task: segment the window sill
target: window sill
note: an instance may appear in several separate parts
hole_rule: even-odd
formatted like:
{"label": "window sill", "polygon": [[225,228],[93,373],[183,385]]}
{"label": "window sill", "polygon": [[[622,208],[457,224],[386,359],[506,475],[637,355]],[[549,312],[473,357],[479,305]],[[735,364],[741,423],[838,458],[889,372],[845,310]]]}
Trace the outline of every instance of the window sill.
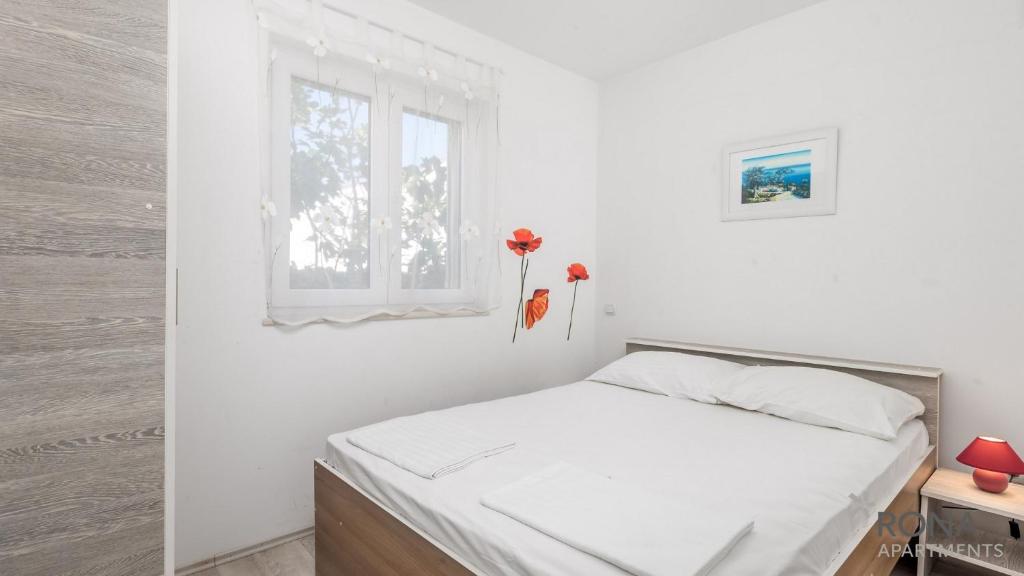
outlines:
{"label": "window sill", "polygon": [[324,318],[317,318],[302,322],[282,322],[269,317],[262,319],[261,325],[267,327],[296,327],[314,324],[356,324],[369,321],[391,321],[411,319],[448,318],[483,316],[490,316],[491,311],[459,310],[445,313],[426,310],[416,310],[400,315],[389,315],[384,313],[349,322],[337,321]]}

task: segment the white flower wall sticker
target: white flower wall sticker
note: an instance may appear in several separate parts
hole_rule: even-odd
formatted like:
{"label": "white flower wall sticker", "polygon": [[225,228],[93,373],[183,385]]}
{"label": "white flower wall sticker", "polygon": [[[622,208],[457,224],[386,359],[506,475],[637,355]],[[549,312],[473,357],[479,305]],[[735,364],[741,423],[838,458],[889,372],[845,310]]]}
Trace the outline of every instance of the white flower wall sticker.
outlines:
{"label": "white flower wall sticker", "polygon": [[460,85],[465,105],[465,117],[468,124],[469,121],[471,104],[475,96],[471,85],[464,80]]}
{"label": "white flower wall sticker", "polygon": [[478,254],[474,254],[476,241],[481,235],[479,226],[468,220],[464,220],[459,228],[459,232],[463,247],[464,256],[466,264],[463,269],[466,279],[475,278],[474,273],[475,266],[483,257]]}
{"label": "white flower wall sticker", "polygon": [[268,196],[263,196],[261,199],[260,206],[261,216],[264,221],[266,221],[273,217],[277,216],[277,209],[275,204]]}
{"label": "white flower wall sticker", "polygon": [[390,256],[385,258],[384,247],[387,234],[393,227],[391,217],[384,216],[372,219],[371,224],[376,232],[378,244],[377,253],[378,251],[378,272],[381,277],[385,276],[387,269],[387,263],[390,262]]}
{"label": "white flower wall sticker", "polygon": [[480,234],[480,230],[478,226],[470,221],[467,220],[462,223],[459,230],[464,240],[470,240],[479,238]]}
{"label": "white flower wall sticker", "polygon": [[370,63],[376,68],[378,67],[385,70],[390,70],[391,66],[391,62],[388,58],[378,55],[373,52],[366,52],[366,60]]}
{"label": "white flower wall sticker", "polygon": [[440,226],[436,217],[431,213],[425,213],[417,219],[415,223],[419,226],[425,237],[433,237],[437,232]]}
{"label": "white flower wall sticker", "polygon": [[330,204],[318,204],[316,212],[312,216],[311,221],[313,233],[317,236],[322,245],[336,248],[340,246],[344,239],[339,236],[337,228],[342,225],[344,221],[339,213]]}
{"label": "white flower wall sticker", "polygon": [[[423,101],[424,111],[430,111],[429,100],[429,90],[432,83],[438,81],[439,77],[438,70],[425,64],[418,67],[417,73],[423,80]],[[444,103],[444,96],[442,93],[438,98],[437,108],[434,113],[439,113]]]}
{"label": "white flower wall sticker", "polygon": [[337,226],[341,223],[341,219],[334,209],[328,204],[321,204],[313,215],[312,222],[316,228],[330,230]]}
{"label": "white flower wall sticker", "polygon": [[436,82],[439,78],[439,72],[434,68],[426,66],[420,66],[417,71],[418,75],[428,81]]}
{"label": "white flower wall sticker", "polygon": [[321,35],[318,37],[311,36],[306,39],[306,44],[313,48],[313,53],[317,58],[323,57],[328,53],[329,45],[325,37]]}
{"label": "white flower wall sticker", "polygon": [[[263,195],[260,201],[260,211],[261,217],[264,223],[264,229],[265,241],[269,242],[272,248],[269,260],[269,267],[272,270],[278,254],[291,227],[290,221],[286,227],[286,234],[275,239],[271,238],[270,220],[278,215],[276,204],[267,196]],[[268,289],[266,294],[265,303],[269,315],[269,312],[271,303]],[[267,276],[269,284],[270,271],[268,272]]]}

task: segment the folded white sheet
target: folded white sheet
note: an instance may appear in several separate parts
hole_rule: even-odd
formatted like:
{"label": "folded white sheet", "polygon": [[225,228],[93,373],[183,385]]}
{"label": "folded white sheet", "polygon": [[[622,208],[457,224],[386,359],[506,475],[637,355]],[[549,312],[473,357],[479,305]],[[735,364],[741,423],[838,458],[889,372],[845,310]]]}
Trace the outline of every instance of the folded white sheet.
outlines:
{"label": "folded white sheet", "polygon": [[434,479],[465,467],[478,460],[509,450],[516,445],[513,441],[488,437],[436,413],[425,413],[418,415],[393,419],[356,430],[347,437],[348,442],[417,475],[429,479]]}
{"label": "folded white sheet", "polygon": [[483,505],[577,549],[597,557],[637,576],[704,576],[754,527],[751,519],[724,515],[714,504],[699,498],[684,502],[661,498],[643,489],[564,463],[557,463],[529,476],[485,494],[480,500]]}

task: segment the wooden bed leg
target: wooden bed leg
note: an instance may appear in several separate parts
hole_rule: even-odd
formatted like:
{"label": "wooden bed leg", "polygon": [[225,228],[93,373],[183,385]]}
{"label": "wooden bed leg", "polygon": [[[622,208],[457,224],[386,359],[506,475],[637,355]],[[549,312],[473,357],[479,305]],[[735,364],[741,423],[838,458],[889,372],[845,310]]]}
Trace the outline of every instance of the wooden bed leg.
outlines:
{"label": "wooden bed leg", "polygon": [[928,576],[931,572],[933,565],[933,558],[927,549],[928,531],[929,526],[928,519],[930,511],[930,499],[925,496],[921,496],[921,514],[923,526],[919,529],[919,553],[917,556],[917,576]]}

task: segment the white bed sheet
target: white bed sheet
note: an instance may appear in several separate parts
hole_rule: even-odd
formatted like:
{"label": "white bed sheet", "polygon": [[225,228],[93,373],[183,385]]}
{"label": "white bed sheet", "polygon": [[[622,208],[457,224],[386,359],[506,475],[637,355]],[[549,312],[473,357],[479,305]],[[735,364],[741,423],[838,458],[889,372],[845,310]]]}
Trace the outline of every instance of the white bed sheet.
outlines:
{"label": "white bed sheet", "polygon": [[622,576],[624,571],[480,505],[480,495],[560,461],[650,487],[668,497],[705,493],[729,497],[720,514],[754,517],[754,528],[710,574],[718,576],[822,575],[835,568],[835,558],[857,540],[915,469],[928,447],[927,431],[921,421],[910,422],[889,442],[844,431],[813,426],[723,405],[712,405],[585,381],[533,393],[449,409],[447,413],[463,424],[482,433],[516,440],[517,448],[476,463],[456,473],[433,480],[421,478],[346,442],[346,433],[333,434],[327,441],[327,462],[357,486],[459,556],[477,572],[491,576],[554,575]]}

